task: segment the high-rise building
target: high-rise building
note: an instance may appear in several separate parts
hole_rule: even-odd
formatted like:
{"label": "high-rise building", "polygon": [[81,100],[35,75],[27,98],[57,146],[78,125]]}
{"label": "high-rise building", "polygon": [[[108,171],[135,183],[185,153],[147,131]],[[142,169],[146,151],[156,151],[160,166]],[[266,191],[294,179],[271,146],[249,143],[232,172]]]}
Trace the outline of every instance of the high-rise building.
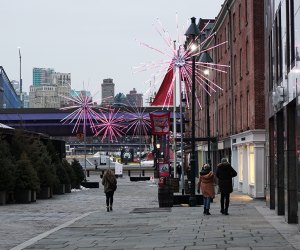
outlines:
{"label": "high-rise building", "polygon": [[54,69],[50,68],[33,68],[33,86],[39,86],[43,84],[55,84],[55,73]]}
{"label": "high-rise building", "polygon": [[114,100],[115,84],[113,83],[113,79],[109,78],[105,79],[104,78],[102,85],[101,83],[102,93],[102,105],[109,105],[113,104]]}
{"label": "high-rise building", "polygon": [[28,96],[27,92],[22,91],[21,95],[20,92],[20,85],[19,81],[15,80],[12,80],[11,83],[13,87],[15,90],[15,91],[19,97],[21,101],[21,106],[24,108],[29,108],[29,94]]}
{"label": "high-rise building", "polygon": [[127,101],[130,106],[139,107],[143,107],[143,94],[139,93],[138,94],[135,88],[132,88],[134,89],[130,91],[129,94],[126,95]]}
{"label": "high-rise building", "polygon": [[33,71],[33,85],[30,86],[29,101],[29,108],[59,108],[67,105],[69,101],[62,96],[70,96],[71,88],[71,73],[62,73],[56,72],[52,69],[34,68]]}

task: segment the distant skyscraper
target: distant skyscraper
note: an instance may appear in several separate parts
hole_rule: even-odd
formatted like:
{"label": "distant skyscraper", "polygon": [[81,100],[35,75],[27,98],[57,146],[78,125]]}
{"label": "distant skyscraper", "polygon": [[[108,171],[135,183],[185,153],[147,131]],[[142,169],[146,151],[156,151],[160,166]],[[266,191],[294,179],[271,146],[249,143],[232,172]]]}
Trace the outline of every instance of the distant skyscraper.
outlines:
{"label": "distant skyscraper", "polygon": [[135,88],[132,88],[134,89],[130,91],[129,94],[126,95],[127,101],[130,106],[139,107],[143,107],[143,94],[139,93],[138,94]]}
{"label": "distant skyscraper", "polygon": [[70,96],[71,88],[71,73],[63,73],[55,72],[54,69],[46,68],[48,69],[42,68],[33,68],[33,85],[30,86],[29,99],[29,108],[60,108],[67,105],[69,101],[62,96]]}
{"label": "distant skyscraper", "polygon": [[39,86],[43,84],[47,84],[52,85],[50,84],[55,84],[55,73],[54,69],[50,68],[33,68],[33,86]]}
{"label": "distant skyscraper", "polygon": [[114,92],[115,84],[113,83],[113,79],[109,78],[108,79],[104,79],[102,85],[101,83],[102,91],[102,105],[106,105],[113,104],[114,100]]}

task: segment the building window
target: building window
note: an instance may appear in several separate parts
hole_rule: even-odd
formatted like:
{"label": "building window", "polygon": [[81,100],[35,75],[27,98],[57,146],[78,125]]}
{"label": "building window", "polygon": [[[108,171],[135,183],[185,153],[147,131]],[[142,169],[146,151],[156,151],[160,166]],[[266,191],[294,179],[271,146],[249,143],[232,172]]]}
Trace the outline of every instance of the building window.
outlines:
{"label": "building window", "polygon": [[246,116],[247,126],[247,130],[251,129],[250,128],[250,99],[249,90],[247,91],[246,102]]}
{"label": "building window", "polygon": [[[299,20],[300,10],[300,5],[299,1],[298,4],[299,6],[296,6],[296,12],[294,12],[294,0],[290,0],[290,37],[291,61],[291,65],[294,66],[296,57],[295,56],[296,52],[295,48],[295,21],[294,23],[295,17],[293,16],[298,16],[298,19],[296,20]],[[297,22],[296,25],[298,25],[298,27],[296,29],[298,30],[297,35],[299,36],[299,22]],[[299,44],[299,41],[296,42]]]}
{"label": "building window", "polygon": [[228,21],[227,28],[227,42],[228,40],[227,45],[228,50],[230,47],[230,41],[229,43],[230,39],[230,35],[231,29],[230,28],[230,24]]}
{"label": "building window", "polygon": [[237,80],[236,71],[236,66],[237,68],[236,61],[236,55],[234,55],[234,60],[233,75],[233,80],[236,85],[236,78]]}
{"label": "building window", "polygon": [[243,182],[243,148],[242,146],[238,148],[239,162],[238,161],[239,171],[239,182]]}
{"label": "building window", "polygon": [[233,14],[232,23],[232,27],[233,41],[237,40],[236,39],[235,31],[236,27],[236,17],[234,12]]}
{"label": "building window", "polygon": [[243,111],[243,97],[241,94],[240,99],[240,130],[243,131],[243,123],[244,125],[243,118],[244,120]]}
{"label": "building window", "polygon": [[239,21],[238,19],[239,23],[238,24],[239,29],[239,33],[241,33],[241,4],[239,4],[238,17]]}
{"label": "building window", "polygon": [[273,91],[273,62],[274,64],[273,59],[273,50],[272,48],[273,44],[272,39],[273,41],[272,36],[272,30],[268,38],[268,46],[269,60],[268,65],[269,63],[269,68],[268,66],[269,72],[269,92]]}
{"label": "building window", "polygon": [[226,132],[226,136],[228,133],[228,123],[229,119],[228,112],[228,105],[226,105],[225,114],[225,128],[224,135]]}
{"label": "building window", "polygon": [[[225,36],[224,36],[226,40],[227,36],[227,32],[226,25],[225,26]],[[225,54],[227,51],[227,45],[225,45]],[[228,41],[228,40],[227,39],[227,41]],[[226,41],[225,40],[225,42],[226,42]]]}
{"label": "building window", "polygon": [[239,68],[240,80],[242,80],[242,48],[240,48],[239,59],[240,60],[239,63]]}
{"label": "building window", "polygon": [[232,103],[230,99],[229,104],[229,110],[230,118],[228,126],[230,126],[228,128],[228,132],[230,133],[234,133],[233,132],[232,129],[233,131],[232,124],[232,120],[235,118],[232,119],[233,114],[232,111]]}
{"label": "building window", "polygon": [[248,0],[244,0],[245,6],[245,26],[249,25],[248,24]]}
{"label": "building window", "polygon": [[276,81],[279,85],[282,79],[282,41],[281,36],[282,38],[281,19],[281,8],[280,5],[276,15],[275,22],[275,37],[276,55]]}
{"label": "building window", "polygon": [[[232,81],[231,83],[232,79],[230,78],[230,74],[228,71],[227,75],[227,79],[228,89],[232,88],[231,87]],[[228,65],[229,66],[231,67],[231,63],[229,60]],[[231,70],[230,68],[229,70]]]}
{"label": "building window", "polygon": [[236,121],[236,122],[234,122],[235,133],[237,133],[237,107],[238,106],[237,101],[237,97],[235,97],[235,101],[234,105],[235,103],[234,113],[234,117],[233,121]]}
{"label": "building window", "polygon": [[255,170],[254,153],[254,145],[252,144],[248,146],[249,158],[249,183],[250,185],[254,185],[255,183]]}
{"label": "building window", "polygon": [[290,0],[286,0],[286,32],[286,58],[287,74],[290,70],[290,63],[291,59],[290,50],[290,8],[289,6]]}
{"label": "building window", "polygon": [[249,50],[249,42],[247,38],[246,43],[246,74],[249,74],[249,66],[250,62],[248,61],[250,61]]}

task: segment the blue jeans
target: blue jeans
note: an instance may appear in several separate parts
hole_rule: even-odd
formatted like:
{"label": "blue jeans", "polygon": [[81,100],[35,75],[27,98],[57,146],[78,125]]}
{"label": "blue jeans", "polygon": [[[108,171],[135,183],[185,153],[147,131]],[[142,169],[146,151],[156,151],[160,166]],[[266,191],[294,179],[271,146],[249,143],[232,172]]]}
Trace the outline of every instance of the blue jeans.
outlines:
{"label": "blue jeans", "polygon": [[211,201],[210,197],[204,197],[203,195],[203,204],[205,209],[210,209],[210,201]]}

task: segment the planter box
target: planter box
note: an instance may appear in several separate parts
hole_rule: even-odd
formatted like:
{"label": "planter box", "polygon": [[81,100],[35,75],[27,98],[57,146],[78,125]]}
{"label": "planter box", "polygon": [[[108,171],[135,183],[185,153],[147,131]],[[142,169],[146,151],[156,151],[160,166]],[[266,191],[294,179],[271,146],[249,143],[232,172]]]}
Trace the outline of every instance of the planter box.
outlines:
{"label": "planter box", "polygon": [[37,194],[37,198],[40,199],[49,199],[51,196],[51,192],[50,187],[41,187],[40,190],[41,191]]}
{"label": "planter box", "polygon": [[5,205],[6,203],[6,191],[0,191],[0,205]]}
{"label": "planter box", "polygon": [[31,190],[16,190],[15,193],[15,198],[17,203],[26,204],[31,202]]}
{"label": "planter box", "polygon": [[99,188],[99,182],[82,182],[81,185],[86,188]]}
{"label": "planter box", "polygon": [[66,184],[65,187],[65,193],[71,193],[71,184]]}
{"label": "planter box", "polygon": [[130,181],[149,181],[150,179],[150,177],[146,177],[142,176],[140,177],[130,177]]}
{"label": "planter box", "polygon": [[60,195],[65,193],[65,184],[59,184],[58,186],[54,187],[53,192],[53,194],[57,194]]}
{"label": "planter box", "polygon": [[36,202],[36,196],[37,198],[36,191],[36,190],[31,190],[31,202]]}

